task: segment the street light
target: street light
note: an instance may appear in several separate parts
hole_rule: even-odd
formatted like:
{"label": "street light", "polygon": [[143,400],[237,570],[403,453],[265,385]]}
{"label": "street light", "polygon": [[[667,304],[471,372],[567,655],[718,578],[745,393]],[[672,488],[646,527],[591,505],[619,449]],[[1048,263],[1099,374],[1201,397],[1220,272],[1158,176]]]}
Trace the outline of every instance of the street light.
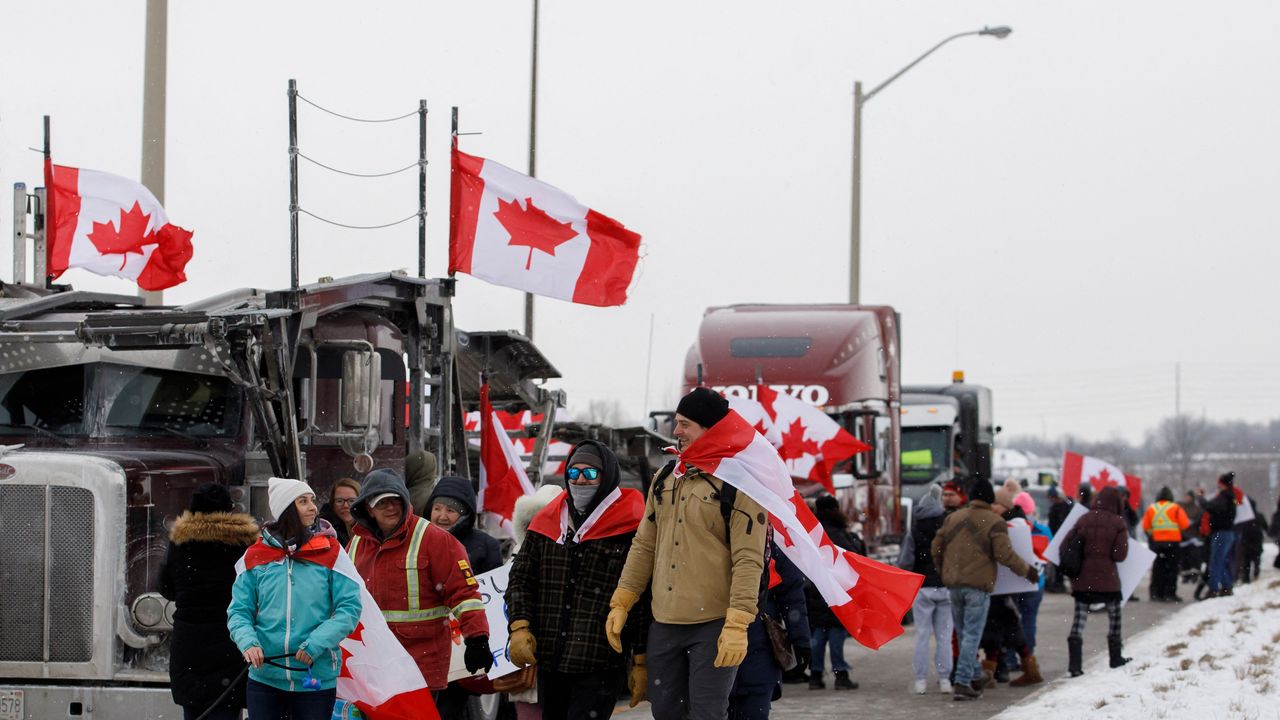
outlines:
{"label": "street light", "polygon": [[861,118],[863,105],[887,86],[946,44],[961,37],[982,35],[1003,39],[1013,32],[1007,25],[997,27],[985,27],[981,30],[959,33],[946,38],[871,90],[864,94],[860,80],[854,83],[853,145],[852,156],[851,248],[850,265],[849,302],[856,305],[859,301],[860,289],[860,225],[861,203]]}

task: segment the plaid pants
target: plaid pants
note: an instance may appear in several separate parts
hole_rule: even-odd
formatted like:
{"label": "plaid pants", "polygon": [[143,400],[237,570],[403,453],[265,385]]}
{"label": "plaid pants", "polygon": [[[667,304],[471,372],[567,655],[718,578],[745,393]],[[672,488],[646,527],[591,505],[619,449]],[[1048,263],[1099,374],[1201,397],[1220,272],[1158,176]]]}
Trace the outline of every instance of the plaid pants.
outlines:
{"label": "plaid pants", "polygon": [[[1076,599],[1073,621],[1068,638],[1075,639],[1081,639],[1089,612],[1089,604]],[[1121,610],[1119,601],[1105,603],[1109,621],[1108,632],[1108,637],[1121,637]]]}

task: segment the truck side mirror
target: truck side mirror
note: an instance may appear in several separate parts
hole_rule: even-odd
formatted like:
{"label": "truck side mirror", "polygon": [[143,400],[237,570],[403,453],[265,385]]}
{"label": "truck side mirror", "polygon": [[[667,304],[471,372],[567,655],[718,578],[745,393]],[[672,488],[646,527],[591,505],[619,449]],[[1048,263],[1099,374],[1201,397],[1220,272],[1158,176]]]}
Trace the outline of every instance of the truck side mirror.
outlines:
{"label": "truck side mirror", "polygon": [[342,355],[342,383],[341,422],[344,428],[363,428],[374,431],[378,429],[381,417],[381,357],[376,351],[358,350],[349,350]]}

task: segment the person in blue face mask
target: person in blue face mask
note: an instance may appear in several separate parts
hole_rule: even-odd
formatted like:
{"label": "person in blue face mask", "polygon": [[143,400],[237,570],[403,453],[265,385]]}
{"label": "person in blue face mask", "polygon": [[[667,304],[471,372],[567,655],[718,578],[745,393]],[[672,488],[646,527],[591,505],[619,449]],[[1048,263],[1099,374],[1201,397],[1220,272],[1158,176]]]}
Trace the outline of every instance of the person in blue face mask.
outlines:
{"label": "person in blue face mask", "polygon": [[583,441],[572,450],[565,475],[566,489],[534,516],[512,566],[506,599],[510,625],[509,658],[518,665],[538,667],[537,683],[543,720],[592,717],[601,720],[611,715],[625,673],[630,688],[632,708],[644,698],[647,679],[645,641],[650,620],[648,599],[644,598],[630,610],[618,647],[612,648],[601,619],[609,613],[609,599],[617,583],[644,510],[644,498],[638,491],[619,487],[619,461],[605,444],[594,441]]}

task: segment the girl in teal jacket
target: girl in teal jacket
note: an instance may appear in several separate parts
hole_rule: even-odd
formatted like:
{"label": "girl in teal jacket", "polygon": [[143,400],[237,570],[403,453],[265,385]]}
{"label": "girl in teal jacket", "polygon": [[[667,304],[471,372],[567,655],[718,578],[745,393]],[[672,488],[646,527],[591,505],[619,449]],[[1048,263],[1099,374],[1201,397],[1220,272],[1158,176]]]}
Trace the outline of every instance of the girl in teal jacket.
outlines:
{"label": "girl in teal jacket", "polygon": [[359,620],[361,605],[359,586],[353,579],[333,569],[341,550],[334,531],[326,521],[318,520],[314,492],[304,483],[295,480],[272,478],[269,484],[270,507],[275,521],[263,528],[259,541],[248,550],[240,563],[228,612],[228,627],[232,638],[250,665],[247,699],[249,720],[277,720],[291,707],[293,720],[326,720],[331,716],[342,659],[339,643],[353,631]]}

